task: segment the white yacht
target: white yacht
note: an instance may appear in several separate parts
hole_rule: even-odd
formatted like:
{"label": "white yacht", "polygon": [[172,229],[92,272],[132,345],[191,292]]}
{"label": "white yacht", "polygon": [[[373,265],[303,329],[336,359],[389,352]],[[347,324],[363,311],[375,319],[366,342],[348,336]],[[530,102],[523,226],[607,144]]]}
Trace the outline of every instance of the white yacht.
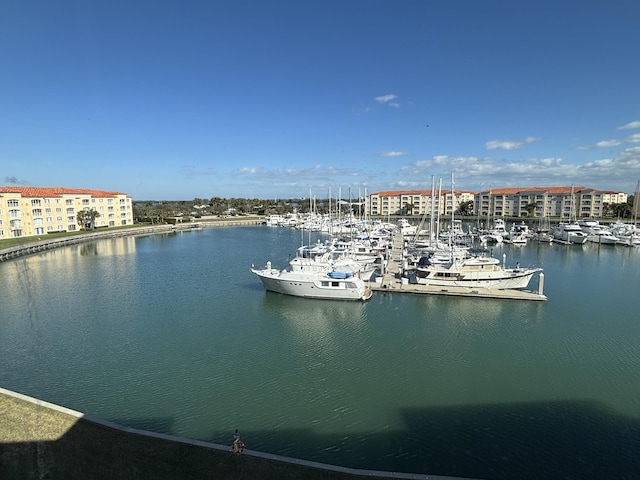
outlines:
{"label": "white yacht", "polygon": [[432,262],[430,257],[423,257],[416,267],[412,280],[418,284],[437,286],[451,286],[496,289],[525,289],[535,273],[543,270],[539,268],[521,268],[517,263],[515,268],[506,268],[504,255],[502,266],[498,259],[488,256],[474,256],[466,258],[452,258],[448,263]]}
{"label": "white yacht", "polygon": [[511,228],[504,236],[504,242],[519,245],[526,245],[530,234],[528,226],[523,222],[519,225],[513,224]]}
{"label": "white yacht", "polygon": [[618,238],[606,227],[602,225],[596,220],[589,220],[585,219],[577,222],[581,227],[583,232],[587,234],[587,241],[594,243],[605,244],[615,244],[618,242]]}
{"label": "white yacht", "polygon": [[259,277],[268,291],[289,295],[308,298],[342,300],[361,301],[368,300],[372,295],[372,291],[360,277],[349,272],[330,271],[331,272],[302,269],[295,270],[291,268],[282,270],[272,268],[271,262],[267,262],[266,267],[261,269],[251,268],[251,271]]}
{"label": "white yacht", "polygon": [[553,228],[552,233],[554,239],[561,242],[571,244],[584,244],[587,240],[587,234],[583,232],[581,227],[577,222],[573,221],[571,222],[561,222]]}
{"label": "white yacht", "polygon": [[493,228],[487,231],[483,232],[480,236],[480,240],[484,243],[502,243],[507,233],[504,220],[500,218],[495,218]]}
{"label": "white yacht", "polygon": [[616,236],[618,240],[617,243],[622,245],[631,246],[640,246],[640,230],[635,223],[628,223],[616,222],[609,227],[614,236]]}

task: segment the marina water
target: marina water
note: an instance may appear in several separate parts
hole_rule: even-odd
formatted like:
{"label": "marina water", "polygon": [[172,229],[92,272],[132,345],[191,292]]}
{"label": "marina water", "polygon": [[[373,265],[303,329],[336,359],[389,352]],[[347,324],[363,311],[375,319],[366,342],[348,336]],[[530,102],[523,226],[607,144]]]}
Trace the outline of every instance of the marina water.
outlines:
{"label": "marina water", "polygon": [[297,246],[319,238],[292,229],[255,226],[207,229],[169,234],[99,240],[0,263],[3,286],[0,302],[0,386],[128,426],[229,445],[237,427],[249,449],[357,468],[487,478],[638,478],[640,437],[640,250],[618,246],[539,244],[494,247],[493,256],[507,255],[507,263],[544,267],[546,302],[378,293],[367,303],[311,300],[266,293],[259,279],[249,271],[251,264],[284,267]]}

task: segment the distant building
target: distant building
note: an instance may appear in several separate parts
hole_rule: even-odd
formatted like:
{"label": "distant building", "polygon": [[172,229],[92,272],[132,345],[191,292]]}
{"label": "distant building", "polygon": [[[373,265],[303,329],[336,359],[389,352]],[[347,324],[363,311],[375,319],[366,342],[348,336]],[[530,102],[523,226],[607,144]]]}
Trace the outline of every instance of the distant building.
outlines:
{"label": "distant building", "polygon": [[77,215],[80,211],[93,209],[101,215],[95,221],[95,227],[109,227],[133,224],[132,198],[125,193],[96,190],[63,188],[5,186],[0,188],[0,239],[27,236],[42,235],[48,233],[79,230]]}
{"label": "distant building", "polygon": [[386,191],[370,194],[365,199],[365,208],[368,215],[420,215],[431,214],[432,210],[432,203],[434,214],[451,214],[452,210],[456,211],[462,201],[474,201],[474,193],[466,191],[457,190],[452,193],[451,190],[442,190],[440,195],[436,192],[429,190],[401,190],[397,191]]}
{"label": "distant building", "polygon": [[449,215],[457,210],[462,202],[473,202],[473,215],[495,217],[528,217],[591,218],[605,217],[607,205],[627,202],[627,194],[619,192],[601,191],[585,187],[562,186],[564,187],[541,187],[499,188],[478,192],[457,190],[453,193],[449,190],[443,190],[440,195],[429,190],[408,190],[386,191],[370,194],[365,199],[366,212],[370,215],[428,215],[433,211],[434,215]]}
{"label": "distant building", "polygon": [[493,189],[475,194],[475,213],[481,216],[498,217],[554,217],[567,219],[576,218],[600,218],[605,216],[607,206],[618,203],[626,203],[628,194],[617,192],[600,191],[585,187],[560,186],[562,187],[538,187]]}

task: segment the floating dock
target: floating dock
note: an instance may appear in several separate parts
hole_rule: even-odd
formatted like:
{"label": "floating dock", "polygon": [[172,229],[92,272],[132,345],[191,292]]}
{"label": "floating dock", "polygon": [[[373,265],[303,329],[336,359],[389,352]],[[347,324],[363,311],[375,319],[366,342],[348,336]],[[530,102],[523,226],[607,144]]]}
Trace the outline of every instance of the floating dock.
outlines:
{"label": "floating dock", "polygon": [[394,234],[393,247],[387,260],[385,273],[370,284],[371,289],[376,292],[441,295],[504,299],[539,301],[546,301],[547,297],[543,294],[544,274],[540,273],[538,277],[538,291],[507,289],[503,290],[478,287],[432,286],[408,283],[408,279],[402,275],[404,240],[402,234]]}

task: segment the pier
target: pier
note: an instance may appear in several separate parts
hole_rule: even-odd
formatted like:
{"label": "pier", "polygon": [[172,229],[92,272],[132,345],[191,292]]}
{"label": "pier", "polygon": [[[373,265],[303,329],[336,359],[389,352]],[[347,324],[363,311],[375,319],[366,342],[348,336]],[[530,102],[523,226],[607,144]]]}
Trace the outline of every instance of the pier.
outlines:
{"label": "pier", "polygon": [[407,278],[402,276],[403,270],[403,261],[404,239],[401,233],[395,233],[393,239],[393,247],[388,257],[384,273],[378,280],[370,283],[371,289],[376,292],[439,295],[505,299],[539,301],[546,301],[547,297],[543,294],[544,274],[540,273],[538,279],[538,291],[508,289],[502,290],[479,287],[433,286],[409,283]]}

